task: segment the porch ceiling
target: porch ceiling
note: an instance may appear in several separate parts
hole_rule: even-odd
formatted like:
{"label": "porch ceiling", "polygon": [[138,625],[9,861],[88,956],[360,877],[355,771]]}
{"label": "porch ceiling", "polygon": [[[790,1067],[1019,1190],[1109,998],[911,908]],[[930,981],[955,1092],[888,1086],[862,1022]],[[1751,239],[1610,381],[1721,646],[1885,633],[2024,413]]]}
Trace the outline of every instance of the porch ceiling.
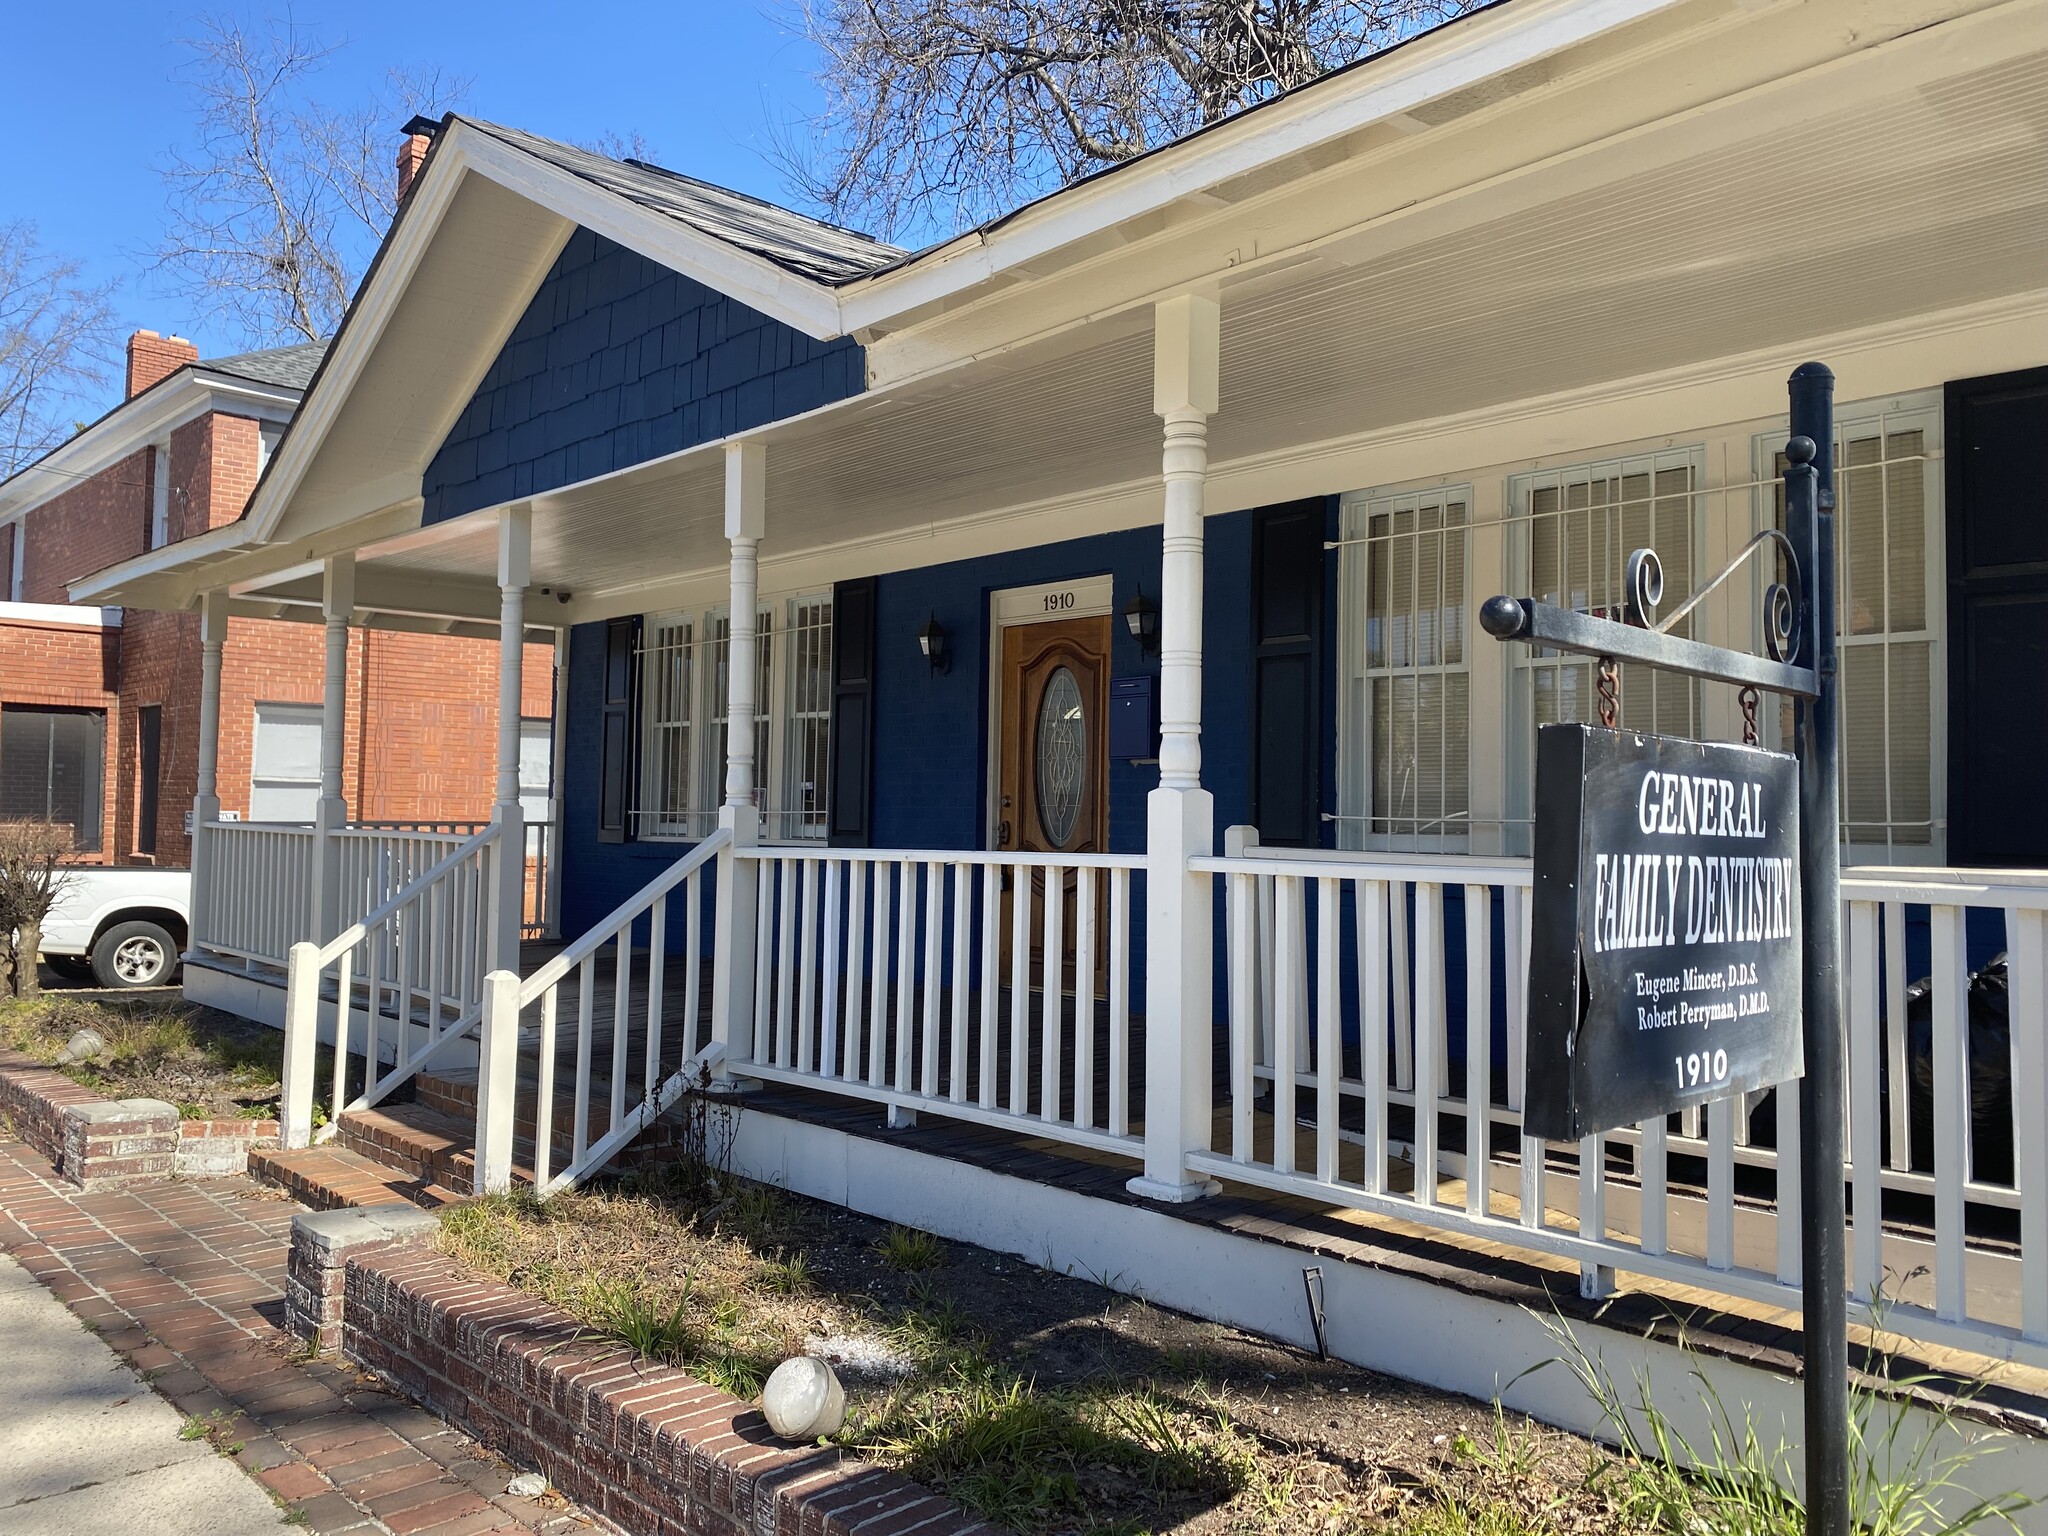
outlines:
{"label": "porch ceiling", "polygon": [[[1224,471],[1334,440],[1782,346],[1788,366],[1807,339],[2048,287],[2048,48],[2014,54],[2015,30],[1964,22],[1919,45],[1911,37],[1813,74],[1614,138],[1505,181],[1398,208],[1282,260],[1223,280],[1223,409],[1211,426],[1212,464]],[[1160,428],[1150,409],[1150,310],[1136,307],[1018,349],[770,427],[766,584],[790,584],[923,564],[974,548],[1011,547],[1154,516]],[[534,498],[534,583],[574,594],[546,613],[576,622],[715,591],[724,584],[723,460],[716,444]],[[366,604],[442,590],[489,593],[496,552],[487,514],[366,549],[358,587]],[[1246,223],[1247,259],[1258,250],[1256,221]],[[2048,7],[2001,7],[2040,20]]]}

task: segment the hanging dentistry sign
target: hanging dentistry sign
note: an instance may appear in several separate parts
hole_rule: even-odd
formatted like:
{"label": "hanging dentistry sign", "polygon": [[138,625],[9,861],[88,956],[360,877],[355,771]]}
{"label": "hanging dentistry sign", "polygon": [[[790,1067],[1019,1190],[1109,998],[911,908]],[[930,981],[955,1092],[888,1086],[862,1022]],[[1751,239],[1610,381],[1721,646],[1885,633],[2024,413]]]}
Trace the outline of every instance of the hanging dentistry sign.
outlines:
{"label": "hanging dentistry sign", "polygon": [[1585,725],[1553,725],[1539,730],[1525,1131],[1545,1139],[1573,1140],[1796,1078],[1803,1072],[1799,1012],[1801,972],[1797,765],[1792,757],[1754,748],[1651,736]]}

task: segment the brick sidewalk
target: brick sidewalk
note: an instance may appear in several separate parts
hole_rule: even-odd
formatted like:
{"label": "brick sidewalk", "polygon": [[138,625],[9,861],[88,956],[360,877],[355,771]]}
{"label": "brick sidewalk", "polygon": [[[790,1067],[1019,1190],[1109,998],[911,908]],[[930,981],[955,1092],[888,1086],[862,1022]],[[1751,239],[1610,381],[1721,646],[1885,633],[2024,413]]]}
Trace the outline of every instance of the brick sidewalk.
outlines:
{"label": "brick sidewalk", "polygon": [[243,1178],[161,1184],[83,1195],[57,1181],[49,1164],[23,1143],[0,1139],[0,1248],[4,1248],[186,1415],[206,1420],[214,1443],[227,1448],[315,1533],[385,1532],[395,1536],[472,1536],[485,1532],[566,1532],[590,1528],[596,1522],[557,1499],[513,1499],[502,1491],[515,1470],[436,1417],[336,1360],[305,1361],[282,1326],[284,1272],[294,1203]]}

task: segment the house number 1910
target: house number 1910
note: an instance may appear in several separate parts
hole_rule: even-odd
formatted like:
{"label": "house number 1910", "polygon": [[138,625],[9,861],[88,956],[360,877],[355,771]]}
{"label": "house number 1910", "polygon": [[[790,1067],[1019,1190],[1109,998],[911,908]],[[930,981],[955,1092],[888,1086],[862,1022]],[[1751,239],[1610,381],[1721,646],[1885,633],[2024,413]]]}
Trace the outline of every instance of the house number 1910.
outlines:
{"label": "house number 1910", "polygon": [[1071,590],[1051,592],[1044,595],[1043,600],[1044,611],[1053,612],[1071,610],[1077,606],[1076,594]]}

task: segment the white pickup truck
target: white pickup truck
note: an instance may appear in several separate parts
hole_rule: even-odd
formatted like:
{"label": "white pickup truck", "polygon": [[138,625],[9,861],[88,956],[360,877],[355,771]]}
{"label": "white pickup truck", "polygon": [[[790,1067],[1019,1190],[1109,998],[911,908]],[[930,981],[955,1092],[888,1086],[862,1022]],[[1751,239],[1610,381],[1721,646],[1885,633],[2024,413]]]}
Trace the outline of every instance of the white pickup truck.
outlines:
{"label": "white pickup truck", "polygon": [[189,930],[190,872],[141,867],[73,866],[40,935],[42,957],[56,972],[108,988],[131,988],[165,985],[173,981]]}

